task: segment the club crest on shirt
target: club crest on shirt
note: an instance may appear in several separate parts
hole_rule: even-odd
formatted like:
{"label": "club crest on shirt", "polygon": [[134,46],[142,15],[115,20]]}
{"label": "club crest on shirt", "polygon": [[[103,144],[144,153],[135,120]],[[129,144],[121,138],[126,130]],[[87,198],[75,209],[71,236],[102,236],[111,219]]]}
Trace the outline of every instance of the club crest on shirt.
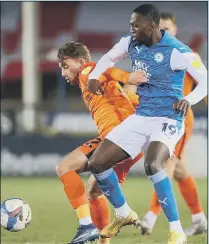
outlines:
{"label": "club crest on shirt", "polygon": [[92,67],[87,67],[83,69],[81,73],[82,75],[86,75],[91,71]]}
{"label": "club crest on shirt", "polygon": [[162,62],[164,58],[163,54],[158,52],[159,53],[157,53],[154,55],[154,59],[157,63],[161,63]]}

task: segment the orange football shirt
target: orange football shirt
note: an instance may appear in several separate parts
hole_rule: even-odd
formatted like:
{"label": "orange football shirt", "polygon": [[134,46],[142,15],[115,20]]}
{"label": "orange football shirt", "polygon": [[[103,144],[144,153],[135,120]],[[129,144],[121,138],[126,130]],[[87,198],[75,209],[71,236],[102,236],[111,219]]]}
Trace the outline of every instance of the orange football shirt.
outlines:
{"label": "orange football shirt", "polygon": [[138,105],[138,97],[136,94],[129,92],[124,92],[118,81],[124,83],[128,83],[129,73],[114,67],[108,69],[98,78],[104,90],[104,95],[95,95],[88,90],[86,86],[87,86],[88,77],[90,73],[97,64],[93,62],[88,62],[90,63],[85,64],[79,74],[79,85],[81,89],[83,99],[87,106],[98,129],[99,135],[102,139],[115,127],[118,125],[129,116],[135,112],[135,109],[131,102],[133,102],[135,106]]}

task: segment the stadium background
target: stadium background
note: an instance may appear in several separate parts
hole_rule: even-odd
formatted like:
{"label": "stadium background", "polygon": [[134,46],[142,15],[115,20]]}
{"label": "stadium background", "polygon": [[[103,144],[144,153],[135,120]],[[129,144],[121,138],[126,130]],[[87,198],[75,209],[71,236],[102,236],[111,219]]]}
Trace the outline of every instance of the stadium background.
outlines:
{"label": "stadium background", "polygon": [[[69,239],[65,232],[75,219],[74,213],[70,210],[58,179],[54,178],[46,178],[46,176],[55,176],[55,166],[62,156],[87,140],[93,138],[96,134],[96,128],[81,98],[79,89],[66,84],[60,73],[56,60],[56,49],[69,40],[78,40],[84,42],[89,48],[92,54],[92,60],[96,61],[118,41],[120,37],[128,32],[129,28],[128,22],[131,11],[137,6],[138,2],[43,2],[37,3],[1,2],[1,144],[1,167],[2,199],[13,196],[19,196],[25,198],[33,207],[33,226],[15,236],[3,231],[3,243],[57,243],[63,239]],[[204,64],[207,66],[207,13],[208,7],[206,2],[153,2],[162,11],[171,12],[177,17],[178,33],[178,38],[200,54]],[[193,135],[187,147],[186,156],[190,172],[196,177],[203,203],[206,208],[207,201],[207,189],[206,185],[207,173],[207,106],[202,102],[193,107],[195,118],[195,127]],[[148,181],[143,176],[143,159],[130,171],[134,176],[129,179],[124,189],[135,207],[145,212],[151,195],[144,188],[152,190]],[[140,191],[144,201],[139,203],[132,196],[135,184],[146,186]],[[33,227],[37,227],[39,220],[34,213],[38,213],[43,222],[46,235],[37,234]],[[183,201],[179,198],[181,211],[185,213],[185,224],[190,222],[188,211]],[[116,66],[131,71],[130,61],[126,59]],[[130,243],[132,230],[124,231],[124,244]],[[61,212],[52,217],[50,213],[56,211],[57,203],[63,207]],[[189,243],[205,243],[206,237],[202,236]],[[155,231],[153,242],[161,241],[161,234]],[[58,228],[58,235],[52,234],[48,229]],[[57,218],[55,222],[65,227],[59,229],[51,219]],[[162,218],[159,226],[167,228]],[[64,210],[70,213],[71,221],[66,216]],[[41,202],[37,208],[35,195]],[[141,243],[153,243],[142,238]],[[28,178],[22,176],[34,176]],[[72,230],[77,227],[73,225]]]}

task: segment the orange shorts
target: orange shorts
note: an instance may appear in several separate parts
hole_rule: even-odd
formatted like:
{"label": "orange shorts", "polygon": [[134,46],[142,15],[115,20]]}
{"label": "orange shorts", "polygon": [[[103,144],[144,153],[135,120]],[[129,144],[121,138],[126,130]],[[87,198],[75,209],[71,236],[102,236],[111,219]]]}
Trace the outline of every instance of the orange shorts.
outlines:
{"label": "orange shorts", "polygon": [[194,123],[194,116],[192,111],[191,108],[190,108],[186,117],[185,118],[185,131],[183,135],[177,144],[175,148],[174,154],[176,158],[182,159],[185,149],[185,147],[192,134]]}
{"label": "orange shorts", "polygon": [[101,142],[101,138],[100,137],[96,137],[98,138],[95,138],[91,140],[90,140],[79,147],[79,148],[84,154],[88,159],[92,156],[93,153],[96,149],[100,143]]}
{"label": "orange shorts", "polygon": [[[127,174],[132,166],[141,158],[143,157],[144,153],[140,153],[135,159],[128,158],[120,162],[112,168],[115,170],[119,181],[119,183],[123,184],[125,181]],[[86,155],[86,157],[89,159],[100,143],[101,141],[102,140],[98,137],[97,137],[85,143],[78,148]]]}

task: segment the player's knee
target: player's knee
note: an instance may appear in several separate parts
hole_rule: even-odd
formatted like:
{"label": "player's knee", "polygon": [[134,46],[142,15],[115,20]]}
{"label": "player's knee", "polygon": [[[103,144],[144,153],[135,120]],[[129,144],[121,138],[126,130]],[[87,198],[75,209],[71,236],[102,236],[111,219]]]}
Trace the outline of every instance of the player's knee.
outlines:
{"label": "player's knee", "polygon": [[105,167],[101,164],[97,163],[96,164],[94,160],[88,162],[88,166],[91,172],[91,173],[96,174],[103,173],[101,172],[105,171]]}
{"label": "player's knee", "polygon": [[178,182],[182,181],[188,177],[189,176],[189,172],[186,171],[181,169],[181,168],[176,167],[175,171],[174,172],[174,179]]}
{"label": "player's knee", "polygon": [[72,167],[70,163],[69,165],[69,163],[64,157],[56,166],[56,174],[60,177],[66,173],[71,170],[75,170],[73,166],[72,164]]}
{"label": "player's knee", "polygon": [[147,175],[148,176],[153,175],[157,173],[161,170],[162,170],[162,166],[161,162],[157,161],[159,160],[154,159],[150,160],[152,159],[148,160],[145,160],[144,164],[145,172]]}
{"label": "player's knee", "polygon": [[56,173],[58,176],[59,178],[62,174],[62,169],[61,164],[60,162],[57,166],[56,164]]}
{"label": "player's knee", "polygon": [[105,160],[99,155],[95,156],[94,154],[89,158],[88,163],[88,167],[92,173],[98,174],[99,173],[103,172],[105,169]]}
{"label": "player's knee", "polygon": [[182,177],[184,176],[180,173],[175,173],[174,175],[174,179],[178,182],[182,181],[187,177]]}
{"label": "player's knee", "polygon": [[158,141],[153,141],[149,144],[145,157],[144,165],[146,174],[149,176],[149,175],[153,175],[157,173],[163,169],[165,161],[166,163],[170,156],[170,153],[168,147],[163,143]]}

